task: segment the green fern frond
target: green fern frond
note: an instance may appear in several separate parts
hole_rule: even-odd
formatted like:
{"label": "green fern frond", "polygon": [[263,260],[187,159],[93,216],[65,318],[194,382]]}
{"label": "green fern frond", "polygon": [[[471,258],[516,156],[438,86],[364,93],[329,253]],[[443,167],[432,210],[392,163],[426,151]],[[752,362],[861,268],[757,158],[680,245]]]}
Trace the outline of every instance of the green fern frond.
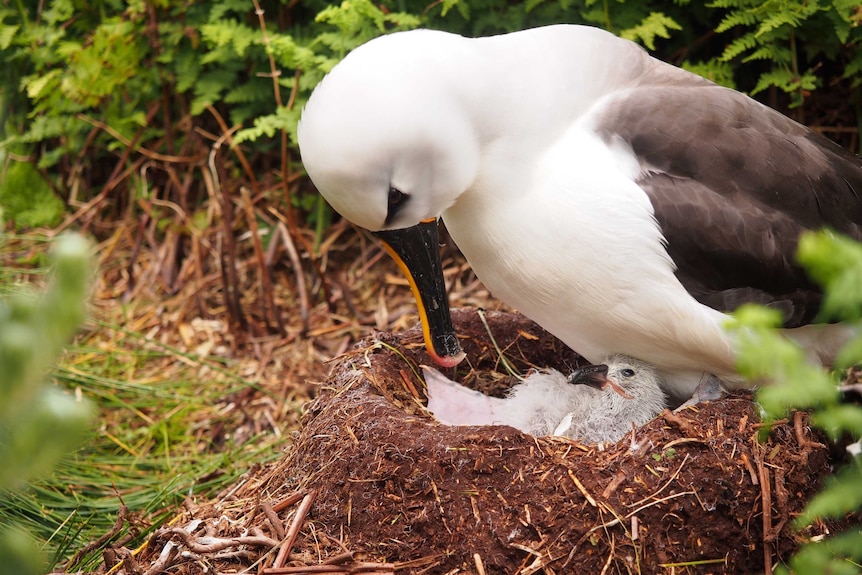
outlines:
{"label": "green fern frond", "polygon": [[0,24],[0,50],[5,50],[9,48],[16,34],[20,29],[20,25],[14,25]]}
{"label": "green fern frond", "polygon": [[786,89],[791,86],[794,80],[793,74],[788,69],[775,69],[771,71],[761,74],[757,83],[751,93],[753,95],[761,92],[771,87],[778,87],[785,91],[791,91]]}
{"label": "green fern frond", "polygon": [[[246,103],[258,101],[271,101],[272,95],[265,90],[263,84],[259,82],[248,82],[234,87],[228,90],[223,97],[223,101],[227,103],[236,104]],[[271,87],[271,83],[267,80],[266,85]],[[257,80],[263,80],[261,77]]]}
{"label": "green fern frond", "polygon": [[757,45],[757,39],[755,38],[753,33],[746,33],[735,40],[728,45],[720,57],[721,60],[728,62],[745,52],[754,49]]}
{"label": "green fern frond", "polygon": [[235,144],[255,141],[262,137],[272,138],[278,133],[283,130],[287,131],[292,141],[296,142],[296,128],[300,115],[300,110],[296,107],[292,109],[288,109],[285,107],[276,108],[276,113],[255,118],[253,127],[241,130],[237,134],[234,139]]}
{"label": "green fern frond", "polygon": [[209,14],[209,22],[216,22],[221,20],[227,15],[231,13],[242,16],[245,16],[249,10],[249,4],[247,0],[221,0],[218,2],[212,3],[212,8]]}
{"label": "green fern frond", "polygon": [[773,45],[762,45],[746,56],[742,60],[743,63],[759,60],[775,60],[775,50]]}
{"label": "green fern frond", "polygon": [[687,61],[683,62],[682,67],[687,70],[697,74],[717,84],[734,89],[736,86],[733,76],[733,68],[730,63],[718,60],[716,57],[706,62],[691,62]]}
{"label": "green fern frond", "polygon": [[641,23],[634,27],[621,31],[620,36],[629,40],[636,41],[641,41],[645,46],[651,50],[655,50],[655,38],[660,37],[666,39],[670,37],[670,30],[681,30],[682,28],[677,22],[663,13],[659,12],[651,12]]}
{"label": "green fern frond", "polygon": [[715,29],[715,33],[722,33],[737,26],[752,27],[756,22],[756,18],[754,14],[746,11],[734,12],[726,15]]}
{"label": "green fern frond", "polygon": [[211,105],[221,99],[222,95],[231,84],[235,77],[231,71],[215,69],[202,74],[194,86],[194,98],[191,105],[191,115],[199,115],[205,110],[207,105]]}
{"label": "green fern frond", "polygon": [[244,57],[247,49],[254,43],[260,39],[260,31],[249,27],[234,20],[223,20],[201,26],[201,33],[204,40],[210,44],[218,48],[222,48],[228,46],[232,47],[237,56]]}
{"label": "green fern frond", "polygon": [[787,11],[778,11],[771,14],[761,22],[755,34],[755,37],[760,37],[780,28],[786,26],[793,28],[798,28],[803,16],[798,13]]}

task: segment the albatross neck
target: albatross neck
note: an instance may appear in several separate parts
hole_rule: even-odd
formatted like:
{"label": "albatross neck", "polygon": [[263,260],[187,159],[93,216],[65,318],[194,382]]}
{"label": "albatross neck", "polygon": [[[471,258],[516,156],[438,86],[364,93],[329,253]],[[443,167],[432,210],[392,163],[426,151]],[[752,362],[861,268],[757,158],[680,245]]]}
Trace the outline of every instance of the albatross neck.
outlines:
{"label": "albatross neck", "polygon": [[638,46],[596,28],[568,25],[561,25],[472,40],[474,46],[469,63],[458,66],[460,77],[455,77],[461,99],[474,123],[474,128],[483,148],[502,146],[514,148],[511,152],[541,153],[592,106],[604,96],[616,90],[635,85],[649,63],[646,53]]}

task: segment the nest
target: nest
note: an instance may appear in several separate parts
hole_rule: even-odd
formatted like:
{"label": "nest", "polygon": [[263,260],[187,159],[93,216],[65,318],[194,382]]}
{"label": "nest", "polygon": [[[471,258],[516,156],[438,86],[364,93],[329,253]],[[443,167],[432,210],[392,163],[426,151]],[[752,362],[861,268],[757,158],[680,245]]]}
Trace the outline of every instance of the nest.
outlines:
{"label": "nest", "polygon": [[[150,540],[150,554],[180,573],[200,573],[205,563],[222,572],[238,572],[250,564],[257,573],[473,573],[516,574],[548,573],[762,573],[789,556],[802,540],[828,531],[821,523],[802,533],[792,531],[790,523],[830,471],[829,451],[807,427],[807,414],[797,412],[774,427],[765,441],[751,394],[738,394],[674,414],[668,411],[615,444],[602,447],[556,437],[535,438],[507,426],[451,427],[440,425],[426,411],[420,364],[429,363],[418,328],[397,335],[381,334],[336,361],[331,376],[304,415],[302,431],[282,461],[252,472],[219,501],[188,511],[178,527],[160,529]],[[514,382],[502,373],[503,357],[522,372],[535,365],[570,369],[583,361],[533,322],[513,314],[456,310],[452,317],[469,360],[445,375],[494,395]],[[222,540],[219,550],[200,545]]]}

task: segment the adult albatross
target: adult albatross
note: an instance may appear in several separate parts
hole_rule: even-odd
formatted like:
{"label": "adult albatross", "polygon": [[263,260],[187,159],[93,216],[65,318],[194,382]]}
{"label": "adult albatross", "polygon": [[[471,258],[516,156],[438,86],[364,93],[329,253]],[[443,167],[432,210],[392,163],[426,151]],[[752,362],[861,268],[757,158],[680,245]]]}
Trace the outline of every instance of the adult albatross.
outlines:
{"label": "adult albatross", "polygon": [[723,328],[729,312],[745,302],[765,304],[783,311],[786,333],[827,363],[844,335],[842,327],[814,324],[822,294],[793,260],[799,236],[803,230],[825,227],[862,238],[862,161],[826,138],[745,96],[653,58],[635,44],[589,26],[557,25],[476,40],[429,29],[397,33],[370,41],[352,52],[318,85],[305,108],[298,131],[302,160],[312,181],[335,210],[354,223],[378,233],[410,279],[426,332],[426,346],[440,365],[455,365],[463,356],[452,329],[440,266],[435,222],[439,216],[480,279],[494,295],[527,315],[594,364],[615,353],[639,358],[656,367],[668,392],[678,398],[690,395],[705,374],[714,374],[729,387],[746,385],[735,372],[734,341]]}

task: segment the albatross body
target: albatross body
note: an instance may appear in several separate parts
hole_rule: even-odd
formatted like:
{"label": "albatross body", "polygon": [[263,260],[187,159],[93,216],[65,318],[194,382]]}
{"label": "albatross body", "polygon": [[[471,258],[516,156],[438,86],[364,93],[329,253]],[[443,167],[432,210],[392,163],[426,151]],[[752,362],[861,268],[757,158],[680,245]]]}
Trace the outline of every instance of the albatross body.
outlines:
{"label": "albatross body", "polygon": [[478,39],[425,30],[398,33],[373,40],[350,53],[316,88],[303,113],[298,135],[302,158],[311,179],[335,210],[351,221],[380,235],[409,277],[420,305],[428,350],[440,365],[454,365],[463,357],[450,325],[434,226],[439,216],[478,276],[494,295],[533,319],[594,364],[613,353],[637,357],[655,366],[669,394],[688,397],[705,374],[715,374],[729,387],[746,385],[735,372],[734,342],[724,329],[728,312],[749,301],[784,311],[786,331],[815,357],[827,363],[845,335],[843,327],[813,324],[822,296],[793,258],[801,231],[828,227],[859,239],[862,220],[862,160],[805,127],[739,93],[652,58],[637,45],[595,28],[561,25]]}

